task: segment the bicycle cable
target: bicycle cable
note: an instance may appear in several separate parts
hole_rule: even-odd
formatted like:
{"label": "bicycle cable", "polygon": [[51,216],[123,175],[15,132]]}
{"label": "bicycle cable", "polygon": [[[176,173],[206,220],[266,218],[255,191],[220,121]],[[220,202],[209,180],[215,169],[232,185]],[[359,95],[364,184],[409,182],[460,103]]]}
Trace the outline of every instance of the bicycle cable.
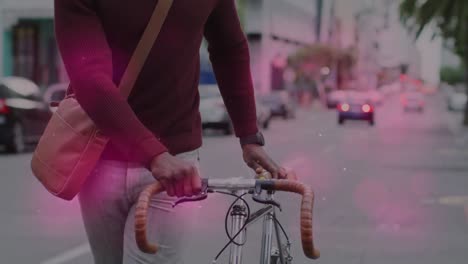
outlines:
{"label": "bicycle cable", "polygon": [[236,197],[236,201],[235,199],[231,204],[226,214],[225,221],[225,230],[229,240],[216,256],[213,262],[213,263],[217,263],[216,262],[220,256],[226,249],[230,244],[234,244],[240,246],[244,245],[246,241],[246,240],[242,243],[238,243],[234,241],[244,230],[248,223],[246,220],[243,225],[235,235],[231,237],[231,236],[228,231],[227,227],[227,223],[230,211],[239,200],[240,200],[246,205],[247,211],[247,219],[251,218],[250,217],[250,207],[247,202],[243,197],[244,196],[249,193],[245,193],[239,196],[231,193],[219,191],[215,192],[218,193],[232,196]]}
{"label": "bicycle cable", "polygon": [[[228,229],[228,221],[229,213],[233,208],[233,207],[238,200],[240,200],[244,203],[247,208],[247,220],[250,218],[251,212],[249,204],[241,197],[245,196],[246,195],[244,194],[240,196],[240,199],[236,199],[231,205],[228,210],[225,217],[225,232],[227,236],[232,242],[234,244],[237,246],[243,246],[246,242],[247,238],[245,237],[244,241],[242,243],[238,243],[234,241],[235,237],[232,237]],[[220,193],[233,196],[239,198],[239,196],[229,193],[219,192]],[[244,228],[240,229],[243,230]]]}
{"label": "bicycle cable", "polygon": [[[238,243],[234,241],[236,237],[232,237],[228,229],[228,220],[229,214],[237,202],[237,201],[241,200],[245,205],[247,209],[247,220],[250,218],[251,212],[249,204],[243,198],[247,193],[244,194],[240,196],[232,194],[233,193],[223,192],[221,191],[217,193],[219,193],[236,197],[237,199],[232,203],[227,211],[225,218],[225,231],[226,235],[232,243],[238,246],[243,246],[245,243],[247,238],[246,237],[242,243]],[[246,225],[245,225],[239,230],[244,230]]]}
{"label": "bicycle cable", "polygon": [[273,217],[273,218],[276,223],[278,224],[282,231],[286,239],[288,244],[290,244],[290,241],[288,236],[279,220],[278,220],[276,216]]}

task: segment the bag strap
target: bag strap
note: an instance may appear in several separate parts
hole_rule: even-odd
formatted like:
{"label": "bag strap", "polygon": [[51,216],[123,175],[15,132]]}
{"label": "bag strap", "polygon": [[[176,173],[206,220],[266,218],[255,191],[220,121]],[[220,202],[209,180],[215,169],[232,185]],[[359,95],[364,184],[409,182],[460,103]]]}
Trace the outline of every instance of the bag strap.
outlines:
{"label": "bag strap", "polygon": [[124,73],[119,86],[120,94],[127,99],[130,94],[152,48],[157,38],[171,6],[174,0],[158,0],[157,4],[142,36],[134,52]]}

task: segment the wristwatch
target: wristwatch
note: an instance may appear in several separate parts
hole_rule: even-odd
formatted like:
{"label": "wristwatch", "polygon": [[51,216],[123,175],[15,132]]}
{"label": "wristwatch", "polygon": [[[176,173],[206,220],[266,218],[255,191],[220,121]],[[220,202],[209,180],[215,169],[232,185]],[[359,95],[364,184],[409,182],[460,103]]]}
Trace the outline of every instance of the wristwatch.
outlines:
{"label": "wristwatch", "polygon": [[239,138],[241,146],[243,146],[249,144],[256,144],[260,146],[264,146],[265,144],[265,142],[263,134],[261,132],[257,132],[257,133],[252,135],[241,137]]}

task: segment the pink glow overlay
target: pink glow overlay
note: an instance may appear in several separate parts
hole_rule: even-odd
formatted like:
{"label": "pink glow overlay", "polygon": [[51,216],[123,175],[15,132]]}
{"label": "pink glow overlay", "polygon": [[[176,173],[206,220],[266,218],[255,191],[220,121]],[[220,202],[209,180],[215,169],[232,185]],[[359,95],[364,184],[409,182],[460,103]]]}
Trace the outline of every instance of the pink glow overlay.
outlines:
{"label": "pink glow overlay", "polygon": [[434,184],[430,175],[417,174],[409,177],[406,180],[392,181],[397,182],[407,182],[407,185],[399,186],[392,185],[390,180],[386,180],[379,178],[367,178],[359,184],[354,191],[353,198],[355,204],[358,210],[365,214],[372,223],[375,223],[377,230],[384,231],[390,231],[391,233],[410,234],[421,237],[430,233],[430,227],[432,219],[431,214],[428,207],[423,205],[423,200],[427,198],[434,190]]}

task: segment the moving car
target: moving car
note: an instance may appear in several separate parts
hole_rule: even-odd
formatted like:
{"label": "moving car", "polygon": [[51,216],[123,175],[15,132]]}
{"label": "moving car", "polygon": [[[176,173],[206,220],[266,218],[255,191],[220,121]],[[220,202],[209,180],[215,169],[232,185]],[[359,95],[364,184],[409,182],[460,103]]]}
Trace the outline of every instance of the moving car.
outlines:
{"label": "moving car", "polygon": [[[200,95],[200,111],[203,129],[219,129],[223,130],[224,134],[229,135],[233,134],[234,130],[230,119],[217,85],[200,85],[199,89]],[[260,128],[268,129],[271,118],[271,113],[268,107],[264,106],[259,102],[256,103],[257,114],[257,118]]]}
{"label": "moving car", "polygon": [[425,104],[424,97],[420,92],[406,92],[401,95],[401,101],[404,111],[412,111],[410,110],[421,112],[425,109],[424,108]]}
{"label": "moving car", "polygon": [[271,114],[273,116],[277,116],[281,117],[285,119],[295,118],[296,107],[292,99],[289,95],[287,91],[272,91],[270,94],[264,95],[259,98],[260,103],[270,108]]}
{"label": "moving car", "polygon": [[54,102],[59,102],[65,98],[68,88],[69,84],[67,83],[58,83],[50,86],[49,86],[44,94],[44,102],[48,105],[51,112],[55,112],[56,108],[50,104]]}
{"label": "moving car", "polygon": [[346,99],[346,92],[341,90],[335,90],[337,91],[333,91],[327,94],[327,107],[330,108],[335,108],[342,102]]}
{"label": "moving car", "polygon": [[374,118],[374,107],[369,101],[369,100],[362,96],[358,95],[349,95],[343,102],[339,103],[337,108],[338,112],[338,124],[343,125],[345,120],[363,120],[367,121],[371,125],[375,125]]}
{"label": "moving car", "polygon": [[39,87],[29,80],[19,77],[4,77],[0,82],[0,144],[5,146],[7,152],[14,153],[23,152],[27,144],[33,143],[37,143],[44,130],[51,115],[48,107],[43,101]]}

